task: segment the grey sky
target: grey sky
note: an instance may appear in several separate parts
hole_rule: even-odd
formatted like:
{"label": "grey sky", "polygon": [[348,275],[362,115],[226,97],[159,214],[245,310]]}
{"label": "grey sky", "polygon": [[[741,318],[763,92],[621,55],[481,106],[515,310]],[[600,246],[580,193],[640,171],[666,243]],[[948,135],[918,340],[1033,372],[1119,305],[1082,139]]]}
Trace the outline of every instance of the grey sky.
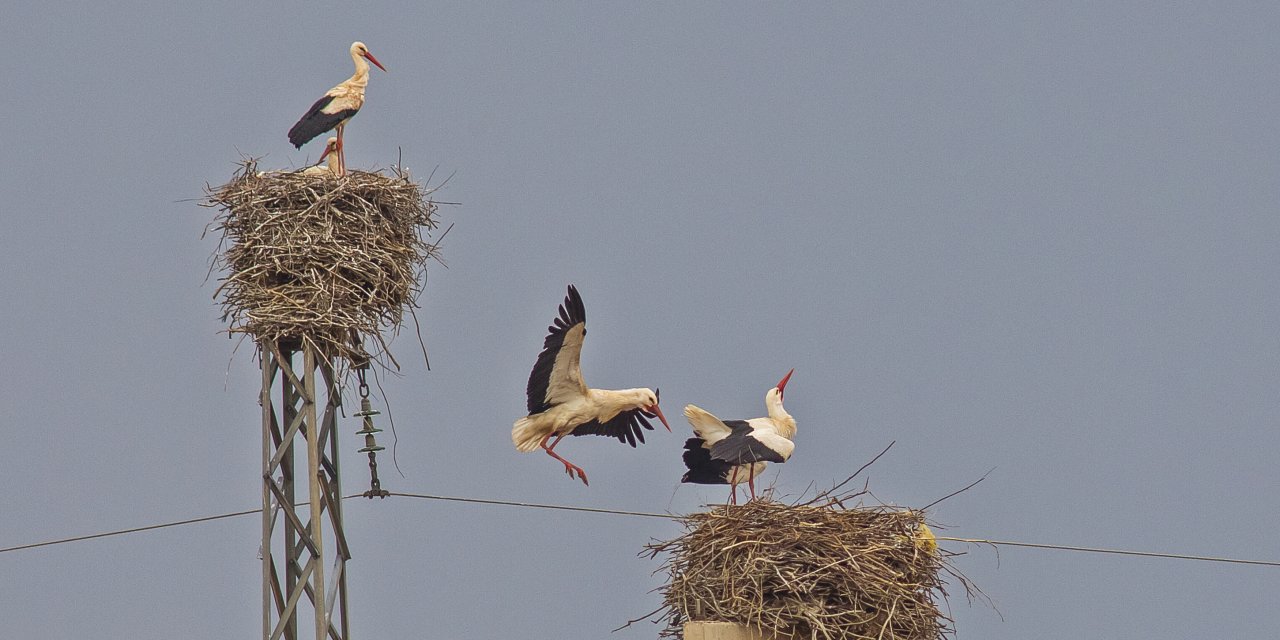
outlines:
{"label": "grey sky", "polygon": [[[230,177],[240,153],[265,157],[265,166],[296,167],[321,153],[322,140],[295,152],[284,134],[321,92],[351,74],[347,45],[360,38],[391,72],[372,71],[366,107],[346,130],[350,167],[388,166],[402,155],[417,176],[456,174],[438,197],[465,205],[445,208],[447,269],[433,268],[421,313],[434,370],[425,372],[410,334],[395,342],[404,375],[384,382],[398,426],[401,479],[385,461],[384,483],[396,490],[640,510],[688,511],[726,496],[723,487],[678,486],[685,402],[729,418],[762,415],[764,391],[795,366],[786,404],[799,421],[796,455],[775,476],[782,493],[838,481],[895,438],[899,444],[870,471],[873,491],[886,502],[920,506],[996,468],[985,483],[935,509],[946,534],[1276,559],[1280,331],[1276,103],[1280,9],[1264,5],[962,4],[521,4],[30,3],[8,2],[3,10],[1,270],[5,491],[0,494],[0,546],[248,508],[259,503],[258,373],[250,345],[226,340],[205,274],[216,241],[199,235],[212,214],[188,200]],[[678,532],[670,522],[393,499],[347,505],[355,637],[502,638],[653,638],[656,626],[609,630],[656,607],[657,563],[635,557],[644,542]],[[247,518],[0,555],[0,618],[13,638],[254,638],[259,624],[258,519]],[[975,549],[956,564],[994,599],[1001,613],[952,597],[960,638],[1263,637],[1280,626],[1280,570],[1017,549]],[[508,436],[546,326],[570,281],[581,289],[592,326],[582,360],[587,383],[601,387],[659,386],[676,434],[659,431],[636,451],[603,438],[574,438],[557,449],[591,475],[586,489],[545,455],[515,453]],[[352,419],[345,423],[346,490],[367,484]]]}

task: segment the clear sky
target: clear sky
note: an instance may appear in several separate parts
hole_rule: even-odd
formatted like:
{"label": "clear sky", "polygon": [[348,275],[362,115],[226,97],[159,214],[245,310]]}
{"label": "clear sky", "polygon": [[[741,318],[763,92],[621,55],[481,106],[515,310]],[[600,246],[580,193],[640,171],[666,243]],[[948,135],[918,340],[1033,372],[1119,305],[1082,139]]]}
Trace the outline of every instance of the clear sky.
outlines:
{"label": "clear sky", "polygon": [[[1280,333],[1277,101],[1280,9],[1264,3],[926,3],[568,3],[6,3],[0,29],[7,51],[0,82],[0,271],[3,434],[0,546],[251,508],[259,503],[259,375],[251,346],[226,339],[206,273],[217,239],[200,235],[214,213],[195,204],[205,185],[226,182],[242,154],[264,157],[264,166],[297,167],[319,156],[322,140],[295,152],[284,134],[320,93],[352,73],[347,45],[362,39],[391,72],[372,71],[366,106],[346,130],[350,167],[387,167],[399,157],[418,175],[454,176],[444,190],[448,269],[433,266],[420,311],[433,368],[426,371],[410,333],[393,343],[404,370],[384,385],[398,426],[401,478],[384,458],[384,482],[391,490],[650,511],[687,512],[726,496],[725,488],[679,485],[685,402],[733,419],[762,415],[764,391],[795,366],[786,404],[800,424],[794,458],[764,476],[786,495],[841,479],[894,439],[898,444],[869,473],[874,493],[887,503],[922,506],[995,468],[985,483],[932,511],[949,535],[1279,559]],[[645,542],[679,532],[667,521],[395,499],[347,504],[353,636],[432,638],[654,638],[648,623],[611,635],[609,630],[658,606],[656,562],[636,557]],[[0,614],[7,638],[254,638],[260,626],[259,520],[250,517],[0,555]],[[1280,626],[1280,569],[1029,550],[974,548],[955,562],[999,608],[951,599],[960,638],[1265,637]],[[587,489],[545,455],[514,452],[509,427],[523,413],[525,380],[568,282],[583,291],[591,329],[582,360],[587,383],[600,387],[658,386],[677,433],[657,432],[637,450],[603,438],[572,438],[557,449],[591,474]],[[342,423],[347,491],[368,483],[352,418]]]}

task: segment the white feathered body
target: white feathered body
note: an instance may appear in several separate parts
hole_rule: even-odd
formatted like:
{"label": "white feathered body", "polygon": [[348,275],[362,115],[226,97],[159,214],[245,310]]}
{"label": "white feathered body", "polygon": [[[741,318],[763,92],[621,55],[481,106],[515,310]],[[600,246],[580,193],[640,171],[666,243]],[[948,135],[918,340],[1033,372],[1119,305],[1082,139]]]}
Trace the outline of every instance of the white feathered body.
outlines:
{"label": "white feathered body", "polygon": [[[691,470],[684,478],[685,482],[742,484],[753,480],[767,469],[767,462],[761,459],[762,455],[779,462],[785,462],[795,449],[792,439],[796,431],[796,422],[782,407],[781,393],[775,388],[766,393],[766,405],[770,416],[738,421],[724,421],[704,409],[691,404],[685,407],[684,413],[706,453],[697,454],[697,441],[691,440],[687,443],[685,461]],[[755,461],[734,464],[735,460],[716,456],[711,452],[724,448],[715,446],[732,437],[744,446],[742,450],[755,449],[755,455],[739,455]]]}
{"label": "white feathered body", "polygon": [[654,392],[646,388],[619,390],[587,389],[585,394],[573,394],[566,400],[540,413],[526,416],[514,422],[511,439],[519,452],[533,452],[546,436],[568,434],[581,425],[594,421],[604,423],[617,417],[620,413],[641,408],[654,402]]}

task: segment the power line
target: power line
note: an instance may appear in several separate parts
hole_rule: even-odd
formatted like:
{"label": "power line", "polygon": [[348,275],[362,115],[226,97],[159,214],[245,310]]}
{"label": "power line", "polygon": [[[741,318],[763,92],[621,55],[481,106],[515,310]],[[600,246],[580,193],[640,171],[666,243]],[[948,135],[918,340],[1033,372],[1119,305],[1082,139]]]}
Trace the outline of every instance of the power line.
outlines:
{"label": "power line", "polygon": [[557,510],[576,511],[581,512],[661,518],[674,520],[681,516],[657,513],[613,510],[607,509],[536,503],[530,503],[496,500],[417,494],[391,492],[390,495],[420,499],[461,502]]}
{"label": "power line", "polygon": [[1229,563],[1271,566],[1280,566],[1280,562],[1274,561],[1253,560],[1154,552],[1088,547],[1007,541],[967,538],[936,536],[937,540],[989,545],[996,546],[1013,546],[1083,552],[1190,560]]}
{"label": "power line", "polygon": [[257,513],[261,513],[261,508],[247,510],[158,524],[106,532],[59,539],[1,548],[0,553],[22,550],[54,545],[133,533],[229,518]]}
{"label": "power line", "polygon": [[[1130,550],[970,538],[937,536],[937,540],[996,546],[1009,546],[1133,556],[1280,567],[1280,561],[1255,560]],[[530,508],[679,520],[681,516],[670,514],[548,504],[411,493],[392,492],[388,495],[408,498]],[[179,526],[260,513],[260,508],[246,510],[145,526],[1,548],[0,553],[16,551]],[[363,496],[361,493],[344,496],[344,500]]]}
{"label": "power line", "polygon": [[[992,540],[988,539],[935,536],[938,540],[997,546],[1012,546],[1085,552],[1192,560],[1280,567],[1280,562],[1276,561],[1251,560],[1193,555],[1102,548]],[[605,509],[546,504],[441,496],[421,494],[391,493],[391,495],[413,498],[537,508],[638,516],[672,519],[679,519],[677,515],[646,512],[622,511]]]}

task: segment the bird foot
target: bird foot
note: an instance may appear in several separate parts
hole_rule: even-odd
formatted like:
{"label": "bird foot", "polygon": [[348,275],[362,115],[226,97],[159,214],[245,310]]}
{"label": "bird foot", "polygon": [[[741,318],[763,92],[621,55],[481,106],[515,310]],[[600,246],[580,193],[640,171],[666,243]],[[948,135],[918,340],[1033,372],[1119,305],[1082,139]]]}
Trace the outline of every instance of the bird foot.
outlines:
{"label": "bird foot", "polygon": [[585,485],[589,486],[588,480],[584,470],[577,466],[567,462],[564,462],[565,466],[565,472],[572,478],[576,477],[581,480]]}

